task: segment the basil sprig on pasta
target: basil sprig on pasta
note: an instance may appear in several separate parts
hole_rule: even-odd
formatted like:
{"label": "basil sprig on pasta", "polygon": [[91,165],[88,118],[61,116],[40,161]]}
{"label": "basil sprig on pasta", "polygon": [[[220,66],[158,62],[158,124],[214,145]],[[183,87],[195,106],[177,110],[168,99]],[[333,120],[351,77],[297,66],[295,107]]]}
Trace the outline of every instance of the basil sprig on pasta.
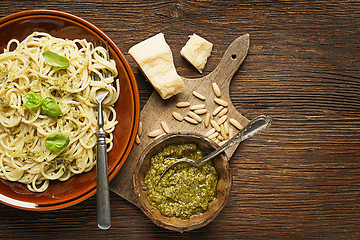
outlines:
{"label": "basil sprig on pasta", "polygon": [[69,136],[63,133],[59,132],[56,132],[52,133],[45,138],[45,145],[49,150],[54,151],[60,151],[67,147],[70,141]]}
{"label": "basil sprig on pasta", "polygon": [[53,98],[47,96],[44,100],[39,94],[32,92],[30,92],[23,96],[23,100],[26,107],[31,110],[35,110],[39,108],[41,108],[42,113],[49,117],[54,118],[55,118],[59,117],[62,113],[61,109],[57,103]]}
{"label": "basil sprig on pasta", "polygon": [[69,61],[67,58],[57,54],[57,53],[49,51],[44,51],[42,54],[44,58],[46,63],[59,69],[65,69],[69,67]]}
{"label": "basil sprig on pasta", "polygon": [[62,112],[59,106],[56,101],[52,98],[50,97],[46,97],[42,103],[41,105],[41,109],[43,113],[47,116],[52,118],[56,118],[62,114]]}
{"label": "basil sprig on pasta", "polygon": [[43,101],[43,98],[39,94],[32,92],[30,92],[23,96],[23,100],[27,108],[31,110],[35,110],[39,108],[41,105]]}

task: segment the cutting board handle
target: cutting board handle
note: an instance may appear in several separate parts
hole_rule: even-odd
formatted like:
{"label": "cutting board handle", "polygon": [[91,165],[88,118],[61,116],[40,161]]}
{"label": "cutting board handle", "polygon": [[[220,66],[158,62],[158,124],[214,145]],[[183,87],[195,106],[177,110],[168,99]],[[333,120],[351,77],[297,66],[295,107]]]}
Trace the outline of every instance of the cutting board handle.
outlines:
{"label": "cutting board handle", "polygon": [[249,34],[246,34],[239,37],[232,42],[224,54],[220,62],[217,66],[211,73],[203,78],[207,78],[207,81],[213,81],[217,83],[219,87],[228,90],[225,92],[228,92],[230,85],[231,80],[233,76],[240,66],[244,60],[248,52],[250,43]]}

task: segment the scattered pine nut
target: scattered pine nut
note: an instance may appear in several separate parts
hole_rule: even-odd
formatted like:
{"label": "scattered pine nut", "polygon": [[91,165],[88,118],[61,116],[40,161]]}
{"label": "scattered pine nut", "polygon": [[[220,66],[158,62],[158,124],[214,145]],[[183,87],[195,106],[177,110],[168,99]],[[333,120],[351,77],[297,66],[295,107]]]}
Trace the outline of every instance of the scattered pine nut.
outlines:
{"label": "scattered pine nut", "polygon": [[213,90],[215,94],[217,97],[221,97],[221,91],[218,85],[216,84],[218,83],[213,82],[215,83],[212,83]]}
{"label": "scattered pine nut", "polygon": [[183,117],[178,113],[177,112],[173,112],[172,114],[175,119],[181,122],[182,120],[183,122]]}
{"label": "scattered pine nut", "polygon": [[236,119],[230,118],[229,121],[233,126],[240,130],[242,129],[242,126],[241,125]]}
{"label": "scattered pine nut", "polygon": [[218,144],[220,143],[220,140],[216,139],[213,141]]}
{"label": "scattered pine nut", "polygon": [[210,124],[215,128],[215,130],[219,132],[220,131],[220,127],[215,120],[210,120]]}
{"label": "scattered pine nut", "polygon": [[139,135],[136,135],[135,142],[138,144],[140,144],[140,139]]}
{"label": "scattered pine nut", "polygon": [[198,124],[198,122],[194,119],[190,117],[185,116],[184,119],[188,122],[194,124]]}
{"label": "scattered pine nut", "polygon": [[216,139],[217,141],[217,138],[211,138],[209,139],[215,142]]}
{"label": "scattered pine nut", "polygon": [[163,133],[163,130],[161,129],[157,129],[153,131],[152,131],[147,135],[150,137],[156,137]]}
{"label": "scattered pine nut", "polygon": [[193,91],[193,95],[201,100],[203,100],[204,102],[205,98],[202,94],[201,94],[195,91]]}
{"label": "scattered pine nut", "polygon": [[195,113],[191,111],[190,111],[186,114],[188,114],[188,116],[194,119],[198,122],[201,122],[202,120],[202,118],[198,115]]}
{"label": "scattered pine nut", "polygon": [[226,107],[228,106],[228,103],[225,101],[219,98],[214,98],[214,101],[219,105]]}
{"label": "scattered pine nut", "polygon": [[198,109],[194,110],[194,114],[195,113],[199,115],[201,115],[207,113],[207,109],[203,108],[204,109]]}
{"label": "scattered pine nut", "polygon": [[219,126],[223,124],[226,120],[227,119],[227,115],[226,115],[222,116],[222,117],[218,119],[217,123]]}
{"label": "scattered pine nut", "polygon": [[218,140],[223,141],[224,139],[222,135],[220,133],[217,137]]}
{"label": "scattered pine nut", "polygon": [[206,117],[205,118],[204,122],[206,129],[209,125],[210,119],[210,113],[207,113]]}
{"label": "scattered pine nut", "polygon": [[170,131],[169,127],[168,126],[165,121],[161,121],[161,126],[165,133],[169,133]]}
{"label": "scattered pine nut", "polygon": [[208,137],[212,135],[212,134],[216,132],[215,128],[211,128],[206,134],[205,132],[205,136]]}
{"label": "scattered pine nut", "polygon": [[234,137],[234,131],[232,127],[230,127],[229,130],[229,139],[233,137]]}
{"label": "scattered pine nut", "polygon": [[155,141],[156,140],[165,135],[167,133],[163,133],[155,137]]}
{"label": "scattered pine nut", "polygon": [[225,140],[221,141],[219,144],[218,142],[219,146],[222,146],[223,145],[229,140]]}
{"label": "scattered pine nut", "polygon": [[218,114],[218,115],[220,118],[224,116],[226,113],[227,115],[228,109],[229,108],[223,108]]}
{"label": "scattered pine nut", "polygon": [[141,121],[139,122],[138,131],[138,136],[140,137],[142,134],[143,125]]}
{"label": "scattered pine nut", "polygon": [[220,131],[221,135],[224,139],[228,139],[228,137],[225,131],[225,125],[223,124],[221,125],[220,126]]}
{"label": "scattered pine nut", "polygon": [[221,106],[219,106],[213,111],[212,115],[213,113],[213,116],[215,116],[225,107]]}
{"label": "scattered pine nut", "polygon": [[226,121],[225,120],[224,127],[225,134],[229,134],[229,123],[230,122]]}
{"label": "scattered pine nut", "polygon": [[190,103],[188,102],[178,102],[176,105],[177,107],[182,108],[190,106]]}
{"label": "scattered pine nut", "polygon": [[205,104],[198,104],[196,105],[192,105],[190,108],[190,110],[194,110],[203,109],[205,108]]}
{"label": "scattered pine nut", "polygon": [[208,138],[212,139],[216,138],[219,134],[219,132],[214,132],[216,133],[211,134]]}

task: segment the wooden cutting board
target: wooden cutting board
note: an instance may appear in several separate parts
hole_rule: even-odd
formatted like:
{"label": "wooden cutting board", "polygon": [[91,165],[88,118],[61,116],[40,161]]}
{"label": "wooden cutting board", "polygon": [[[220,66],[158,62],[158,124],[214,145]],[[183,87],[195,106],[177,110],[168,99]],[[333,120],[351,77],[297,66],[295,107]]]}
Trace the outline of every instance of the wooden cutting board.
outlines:
{"label": "wooden cutting board", "polygon": [[[186,101],[192,105],[199,104],[205,104],[208,112],[212,113],[214,109],[218,106],[214,101],[215,96],[211,83],[216,82],[221,90],[222,94],[220,98],[229,103],[227,117],[237,119],[243,127],[250,121],[240,114],[231,103],[229,91],[231,79],[246,57],[249,47],[249,35],[247,34],[238,38],[232,42],[226,51],[217,67],[209,74],[201,78],[193,79],[183,78],[185,86],[185,91],[167,100],[163,100],[156,91],[153,93],[141,111],[140,116],[140,122],[142,122],[143,128],[140,138],[140,144],[134,144],[131,152],[121,169],[111,182],[110,189],[133,204],[137,205],[133,188],[133,182],[132,180],[136,165],[141,154],[147,145],[151,143],[155,139],[149,137],[148,133],[154,130],[161,128],[161,121],[165,121],[169,127],[171,132],[194,132],[204,134],[210,130],[211,126],[206,128],[204,124],[204,119],[206,114],[200,115],[203,121],[196,125],[189,123],[184,120],[181,122],[177,121],[172,115],[173,110],[179,113],[183,116],[186,116],[188,111],[190,111],[189,107],[185,108],[177,108],[176,103]],[[230,158],[238,146],[238,144],[226,151],[227,156]],[[205,100],[201,100],[193,95],[193,90],[205,96]],[[218,120],[217,116],[211,116],[211,119]]]}

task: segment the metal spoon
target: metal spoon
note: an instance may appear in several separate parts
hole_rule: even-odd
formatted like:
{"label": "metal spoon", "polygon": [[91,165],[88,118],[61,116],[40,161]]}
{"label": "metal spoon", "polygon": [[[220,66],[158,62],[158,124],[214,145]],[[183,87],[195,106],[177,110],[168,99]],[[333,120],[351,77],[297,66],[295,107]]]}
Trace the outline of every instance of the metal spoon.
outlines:
{"label": "metal spoon", "polygon": [[197,161],[191,159],[185,158],[180,159],[176,162],[168,166],[162,173],[159,180],[165,175],[168,170],[181,163],[188,163],[194,166],[197,166],[201,164],[210,160],[230,147],[243,141],[266,129],[270,126],[272,121],[271,117],[260,115],[253,120],[237,134],[223,145],[209,154]]}
{"label": "metal spoon", "polygon": [[109,229],[111,226],[110,204],[109,193],[108,171],[107,166],[107,150],[105,138],[106,137],[106,133],[103,128],[104,123],[103,118],[102,102],[106,97],[110,91],[103,89],[99,89],[96,93],[95,97],[98,103],[98,130],[95,134],[97,138],[97,192],[97,215],[98,227],[101,229]]}

